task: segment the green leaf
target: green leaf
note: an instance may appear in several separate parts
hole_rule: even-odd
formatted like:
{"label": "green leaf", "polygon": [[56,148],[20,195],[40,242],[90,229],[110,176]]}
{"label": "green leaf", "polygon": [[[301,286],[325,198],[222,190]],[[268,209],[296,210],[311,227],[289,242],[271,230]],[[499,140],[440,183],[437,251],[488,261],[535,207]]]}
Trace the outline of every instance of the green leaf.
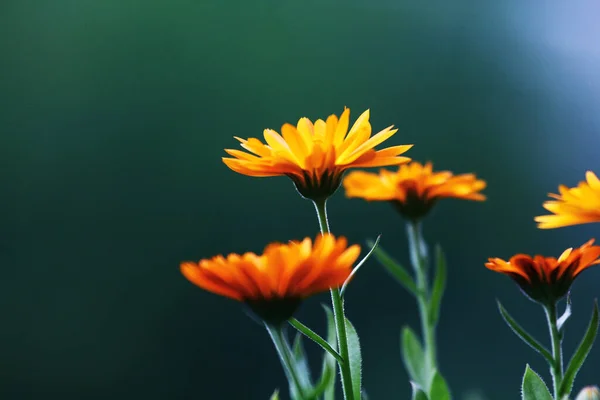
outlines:
{"label": "green leaf", "polygon": [[407,326],[402,329],[401,339],[402,357],[406,368],[411,379],[422,387],[427,387],[426,377],[424,352],[420,342],[413,330]]}
{"label": "green leaf", "polygon": [[275,390],[271,397],[270,396],[270,400],[279,400],[279,390]]}
{"label": "green leaf", "polygon": [[537,373],[536,373],[527,365],[523,378],[522,385],[522,400],[554,400],[548,389],[546,385]]}
{"label": "green leaf", "polygon": [[499,301],[497,301],[498,306],[500,313],[507,324],[519,338],[543,356],[551,365],[554,364],[554,360],[550,352],[521,327],[507,312]]}
{"label": "green leaf", "polygon": [[350,373],[352,381],[354,399],[361,399],[361,377],[362,359],[359,338],[355,329],[349,320],[346,317],[345,321],[348,347],[348,360],[350,368]]}
{"label": "green leaf", "polygon": [[379,243],[381,236],[380,234],[376,239],[375,243],[371,246],[371,249],[355,267],[351,272],[343,284],[341,289],[340,292],[340,296],[344,297],[343,296],[346,290],[348,284],[351,280],[353,277],[364,264],[370,257],[373,252],[377,247]]}
{"label": "green leaf", "polygon": [[557,329],[562,336],[564,325],[566,322],[570,317],[572,313],[570,291],[567,295],[566,300],[566,307],[565,311],[561,317],[557,320]]}
{"label": "green leaf", "polygon": [[599,317],[598,304],[596,299],[594,306],[591,320],[583,339],[572,358],[565,372],[559,392],[560,396],[570,394],[576,375],[582,366],[594,343],[598,330]]}
{"label": "green leaf", "polygon": [[429,316],[430,324],[434,326],[438,321],[441,302],[445,289],[447,274],[446,263],[444,255],[440,246],[436,245],[436,271],[435,280],[433,285],[429,309]]}
{"label": "green leaf", "polygon": [[[317,386],[317,390],[322,383],[325,387],[323,392],[324,400],[335,400],[335,390],[337,362],[335,358],[330,353],[325,353],[323,360],[323,363],[321,376],[321,380]],[[337,336],[334,315],[331,309],[327,305],[322,305],[327,317],[327,342],[329,343],[333,350],[337,350]],[[332,375],[329,378],[328,374]]]}
{"label": "green leaf", "polygon": [[296,369],[300,383],[303,388],[312,388],[312,382],[310,374],[309,366],[307,360],[306,355],[302,341],[302,336],[299,334],[297,334],[294,341],[293,348],[293,353],[296,365]]}
{"label": "green leaf", "polygon": [[449,389],[447,384],[445,380],[438,371],[435,371],[431,384],[429,392],[429,398],[437,400],[450,400],[451,398]]}
{"label": "green leaf", "polygon": [[340,362],[344,362],[342,358],[337,351],[333,349],[331,345],[324,339],[305,325],[296,319],[292,317],[288,322],[301,333],[318,344],[326,351],[333,356]]}
{"label": "green leaf", "polygon": [[412,400],[428,400],[427,396],[420,386],[416,383],[412,381],[410,382],[412,389]]}
{"label": "green leaf", "polygon": [[[383,250],[381,246],[378,246],[374,251],[374,255],[381,265],[409,291],[417,298],[419,291],[413,279],[407,271],[398,263],[394,260]],[[368,246],[373,246],[375,242],[367,241]]]}
{"label": "green leaf", "polygon": [[[330,386],[333,387],[335,380],[335,362],[333,366],[329,364],[325,364],[320,378],[315,387],[311,393],[308,397],[310,399],[316,399],[328,390]],[[333,396],[333,391],[330,393],[325,395],[326,399],[333,400],[333,397],[328,397],[326,396]]]}

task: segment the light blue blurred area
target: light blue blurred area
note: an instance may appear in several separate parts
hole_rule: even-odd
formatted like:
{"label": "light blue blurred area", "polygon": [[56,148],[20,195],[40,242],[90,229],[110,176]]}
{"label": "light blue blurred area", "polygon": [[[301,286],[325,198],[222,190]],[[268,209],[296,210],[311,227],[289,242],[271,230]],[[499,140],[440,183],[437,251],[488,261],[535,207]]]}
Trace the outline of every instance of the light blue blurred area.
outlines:
{"label": "light blue blurred area", "polygon": [[[541,309],[525,299],[509,279],[484,269],[488,256],[507,258],[518,252],[556,255],[597,235],[600,224],[545,231],[536,230],[533,216],[544,214],[542,203],[561,183],[574,187],[588,169],[600,173],[600,44],[599,5],[591,0],[570,2],[476,1],[262,1],[5,0],[0,3],[0,180],[4,188],[0,197],[1,326],[0,333],[0,393],[3,400],[75,398],[218,399],[267,398],[277,386],[285,393],[285,380],[266,334],[240,311],[239,305],[195,288],[178,273],[179,261],[230,252],[259,251],[269,242],[316,235],[317,225],[311,204],[299,198],[286,178],[254,179],[237,175],[222,165],[223,149],[239,146],[233,136],[260,137],[264,128],[275,128],[304,116],[316,120],[350,107],[353,119],[369,107],[375,131],[394,123],[399,130],[389,145],[415,143],[408,155],[419,161],[432,160],[435,168],[474,173],[488,181],[487,203],[443,201],[425,224],[425,239],[443,244],[451,271],[440,326],[440,363],[455,394],[479,388],[488,400],[517,399],[525,362],[549,380],[544,362],[509,331],[496,311],[496,298],[535,335],[545,340],[547,334]],[[403,324],[419,327],[413,300],[371,260],[348,290],[347,312],[360,333],[364,351],[364,382],[372,399],[408,398],[410,390],[399,356],[399,331]],[[329,203],[333,231],[361,244],[382,232],[382,247],[408,264],[403,223],[387,205],[345,199],[341,190]],[[565,349],[571,355],[585,329],[594,297],[600,296],[600,270],[590,269],[575,284],[573,296],[574,315],[566,332]],[[329,301],[325,294],[304,304],[297,317],[322,332],[325,320],[318,303]],[[600,351],[594,349],[576,381],[576,388],[596,382]],[[318,349],[306,344],[316,367],[320,367]]]}

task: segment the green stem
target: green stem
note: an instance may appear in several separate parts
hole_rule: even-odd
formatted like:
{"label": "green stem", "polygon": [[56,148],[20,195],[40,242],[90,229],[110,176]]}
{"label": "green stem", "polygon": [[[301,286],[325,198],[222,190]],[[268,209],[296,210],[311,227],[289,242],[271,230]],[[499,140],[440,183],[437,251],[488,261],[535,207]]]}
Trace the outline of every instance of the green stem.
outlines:
{"label": "green stem", "polygon": [[[332,302],[340,355],[343,361],[339,363],[344,396],[345,400],[354,400],[353,390],[349,360],[349,353],[348,349],[346,328],[343,301],[338,288],[330,289]],[[326,208],[326,199],[322,200],[315,200],[313,201],[318,217],[320,228],[322,234],[330,233]]]}
{"label": "green stem", "polygon": [[551,367],[551,372],[553,380],[554,395],[555,399],[559,400],[559,391],[563,378],[563,363],[562,359],[561,336],[558,329],[557,320],[556,303],[552,303],[545,306],[544,307],[547,319],[552,343],[552,354],[554,361],[553,365]]}
{"label": "green stem", "polygon": [[417,299],[421,324],[421,328],[425,359],[426,378],[431,380],[434,369],[437,369],[435,334],[435,326],[430,323],[429,312],[429,308],[430,292],[428,280],[428,260],[426,244],[422,236],[420,222],[414,221],[407,224],[407,230],[409,242],[411,261],[415,272],[417,288]]}
{"label": "green stem", "polygon": [[294,386],[298,395],[300,396],[300,400],[305,400],[306,398],[296,370],[294,361],[293,361],[290,348],[283,332],[283,327],[270,325],[265,323],[265,326],[273,342],[279,356],[282,365],[289,383],[289,384]]}

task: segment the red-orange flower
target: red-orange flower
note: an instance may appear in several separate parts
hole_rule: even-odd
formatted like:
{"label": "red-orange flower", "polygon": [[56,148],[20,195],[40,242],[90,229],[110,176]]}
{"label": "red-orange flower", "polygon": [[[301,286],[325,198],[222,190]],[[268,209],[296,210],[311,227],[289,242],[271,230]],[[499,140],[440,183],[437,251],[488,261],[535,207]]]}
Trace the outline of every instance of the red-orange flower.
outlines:
{"label": "red-orange flower", "polygon": [[426,215],[437,201],[442,198],[456,198],[470,200],[482,201],[487,198],[479,192],[486,187],[486,182],[476,178],[474,174],[467,174],[455,175],[449,171],[433,172],[432,163],[421,164],[417,162],[413,162],[400,166],[398,171],[380,170],[379,174],[360,171],[351,172],[344,180],[343,184],[345,188],[347,197],[363,198],[368,201],[391,201],[402,215],[410,219],[417,220]]}
{"label": "red-orange flower", "polygon": [[577,187],[569,188],[564,185],[559,186],[559,195],[553,193],[548,196],[556,200],[551,200],[544,203],[543,207],[555,215],[536,216],[534,221],[538,222],[538,227],[542,229],[549,229],[581,224],[596,222],[600,222],[600,181],[596,175],[591,171],[587,171],[586,176],[586,180],[579,183]]}
{"label": "red-orange flower", "polygon": [[223,162],[232,170],[245,175],[257,177],[278,176],[286,176],[290,177],[301,195],[314,200],[322,200],[332,195],[338,188],[344,172],[349,168],[397,165],[410,161],[410,158],[398,156],[407,151],[412,145],[395,146],[376,151],[374,148],[395,134],[397,130],[390,126],[371,137],[371,126],[369,122],[369,109],[362,114],[348,131],[350,111],[347,107],[338,120],[337,115],[330,115],[326,121],[319,119],[313,123],[307,118],[301,118],[295,126],[285,123],[281,129],[281,134],[271,129],[264,129],[265,144],[256,138],[243,139],[235,137],[241,142],[241,146],[251,153],[233,149],[224,150],[234,158],[223,158]]}
{"label": "red-orange flower", "polygon": [[574,280],[583,270],[600,263],[600,246],[593,246],[594,240],[593,238],[579,248],[575,249],[571,248],[564,251],[558,259],[539,255],[532,257],[525,254],[518,254],[505,261],[499,258],[490,258],[485,265],[491,270],[505,274],[511,277],[529,297],[536,301],[546,304],[557,301],[567,293]]}
{"label": "red-orange flower", "polygon": [[309,237],[300,242],[294,240],[287,244],[273,243],[266,246],[263,254],[259,255],[249,252],[242,255],[230,254],[226,257],[220,255],[209,259],[204,259],[199,262],[181,262],[181,271],[188,280],[207,291],[247,303],[263,320],[280,322],[288,319],[303,299],[319,292],[341,286],[347,279],[360,252],[360,247],[356,245],[348,246],[347,240],[343,237],[335,238],[332,234],[318,235],[313,244]]}

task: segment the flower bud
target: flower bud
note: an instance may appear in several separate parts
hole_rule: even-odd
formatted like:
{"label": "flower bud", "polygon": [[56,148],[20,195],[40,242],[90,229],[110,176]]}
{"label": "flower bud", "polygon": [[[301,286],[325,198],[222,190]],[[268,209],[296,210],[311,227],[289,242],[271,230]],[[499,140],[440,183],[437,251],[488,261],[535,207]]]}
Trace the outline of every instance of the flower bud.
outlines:
{"label": "flower bud", "polygon": [[600,389],[596,386],[588,386],[584,388],[583,388],[579,394],[577,396],[575,400],[600,400]]}

